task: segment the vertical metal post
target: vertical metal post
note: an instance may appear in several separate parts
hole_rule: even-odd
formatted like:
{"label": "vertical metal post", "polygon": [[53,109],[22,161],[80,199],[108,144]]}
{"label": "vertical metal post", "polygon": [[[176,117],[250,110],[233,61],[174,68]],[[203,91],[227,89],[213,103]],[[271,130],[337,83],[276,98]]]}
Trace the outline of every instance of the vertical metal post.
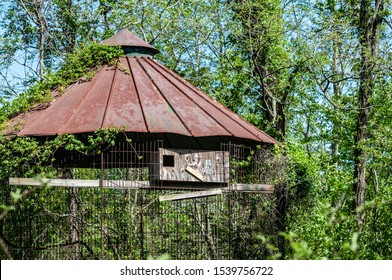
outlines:
{"label": "vertical metal post", "polygon": [[232,230],[233,232],[232,225],[232,199],[231,176],[231,163],[230,161],[233,153],[232,148],[231,142],[230,141],[228,145],[229,157],[229,173],[228,184],[229,188],[228,197],[228,212],[229,232],[229,255],[228,259],[232,259],[233,255],[232,248],[233,237]]}
{"label": "vertical metal post", "polygon": [[[139,219],[140,225],[139,223],[140,229],[139,227],[140,233],[140,239],[141,255],[140,255],[143,260],[147,258],[145,253],[144,242],[144,217],[143,208],[145,192],[142,188],[140,191],[139,203],[140,207],[139,214]],[[137,154],[139,154],[139,152],[143,150],[147,150],[147,147],[151,146],[150,145],[146,144],[143,145],[139,143],[137,146]],[[137,176],[139,181],[141,178],[140,169],[142,165],[141,165],[139,161],[137,161],[138,168],[139,172]]]}
{"label": "vertical metal post", "polygon": [[141,255],[141,259],[146,259],[145,253],[144,242],[144,234],[143,217],[143,195],[142,193],[139,199],[140,199],[140,212],[139,210],[140,216],[139,215],[140,223],[140,237]]}
{"label": "vertical metal post", "polygon": [[80,247],[78,242],[80,241],[79,234],[79,229],[77,220],[78,218],[78,211],[77,192],[77,188],[70,188],[68,191],[69,203],[68,208],[69,206],[69,211],[70,215],[69,219],[70,229],[70,241],[71,241],[73,245],[73,251],[71,257],[74,260],[78,260],[80,257]]}
{"label": "vertical metal post", "polygon": [[228,254],[227,259],[232,259],[233,256],[232,249],[233,236],[232,231],[233,231],[232,224],[232,188],[231,183],[232,179],[231,170],[231,164],[230,159],[231,161],[233,154],[231,141],[227,144],[221,144],[221,150],[225,152],[228,151],[229,153],[229,157],[227,160],[225,157],[226,153],[223,153],[223,165],[228,159],[229,164],[228,166],[229,170],[228,174],[229,178],[225,178],[226,174],[225,170],[223,173],[224,181],[225,183],[227,179],[227,185],[228,189],[227,196],[227,202],[228,230]]}
{"label": "vertical metal post", "polygon": [[104,230],[103,226],[104,212],[103,214],[104,208],[104,198],[103,183],[104,163],[104,155],[102,151],[101,154],[101,165],[100,184],[100,222],[101,242],[101,246],[100,259],[103,259],[104,257]]}

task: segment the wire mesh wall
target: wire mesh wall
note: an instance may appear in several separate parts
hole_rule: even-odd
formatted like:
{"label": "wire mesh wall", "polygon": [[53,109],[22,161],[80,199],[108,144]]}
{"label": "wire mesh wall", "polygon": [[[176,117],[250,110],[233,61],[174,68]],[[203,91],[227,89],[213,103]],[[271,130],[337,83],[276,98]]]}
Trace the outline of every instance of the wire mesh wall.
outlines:
{"label": "wire mesh wall", "polygon": [[[181,182],[164,182],[158,179],[156,169],[162,168],[162,161],[158,160],[163,145],[161,141],[146,143],[133,143],[129,141],[122,141],[100,154],[87,159],[75,154],[70,154],[57,161],[62,168],[60,173],[63,178],[97,180],[99,187],[51,187],[43,188],[25,197],[15,210],[10,212],[0,224],[0,233],[12,256],[17,259],[142,259],[168,254],[173,259],[256,259],[263,258],[264,254],[258,235],[272,230],[270,207],[271,196],[255,193],[239,193],[230,191],[230,184],[222,182],[212,185],[227,190],[219,195],[169,201],[160,201],[160,197],[171,194],[179,194],[205,188],[200,184]],[[229,174],[231,182],[258,182],[262,181],[261,159],[258,153],[246,147],[229,144],[222,144],[222,151],[227,151],[230,156]],[[77,165],[83,162],[83,167],[72,167]],[[65,162],[70,167],[64,168]],[[9,187],[8,192],[16,187]]]}

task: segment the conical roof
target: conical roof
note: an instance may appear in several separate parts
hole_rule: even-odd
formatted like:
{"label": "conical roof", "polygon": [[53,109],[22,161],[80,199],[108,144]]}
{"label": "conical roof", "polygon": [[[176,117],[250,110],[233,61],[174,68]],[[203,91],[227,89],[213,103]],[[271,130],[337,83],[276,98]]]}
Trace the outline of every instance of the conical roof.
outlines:
{"label": "conical roof", "polygon": [[[91,81],[80,81],[73,84],[61,95],[45,108],[20,115],[14,119],[13,123],[22,123],[22,129],[15,135],[22,136],[48,136],[66,134],[91,133],[101,128],[121,127],[126,132],[147,135],[166,135],[167,139],[175,135],[181,136],[181,139],[191,138],[199,143],[198,139],[216,137],[220,139],[241,139],[248,140],[258,143],[270,143],[277,144],[276,140],[238,116],[210,97],[150,56],[127,56],[119,58],[117,65],[113,66],[105,66],[97,72]],[[140,47],[153,48],[128,31],[122,30],[105,42],[123,44],[122,38],[132,46],[131,38]]]}

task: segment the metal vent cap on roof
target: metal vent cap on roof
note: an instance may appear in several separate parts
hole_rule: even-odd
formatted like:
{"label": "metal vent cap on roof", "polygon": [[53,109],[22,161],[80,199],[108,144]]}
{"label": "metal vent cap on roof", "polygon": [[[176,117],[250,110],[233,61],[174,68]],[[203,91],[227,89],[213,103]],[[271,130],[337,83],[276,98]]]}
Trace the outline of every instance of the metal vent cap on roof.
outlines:
{"label": "metal vent cap on roof", "polygon": [[155,54],[159,53],[159,50],[153,47],[148,43],[144,41],[135,35],[127,29],[123,29],[111,37],[101,42],[101,44],[106,45],[116,46],[120,46],[123,48],[124,52],[127,56],[144,55],[154,56]]}

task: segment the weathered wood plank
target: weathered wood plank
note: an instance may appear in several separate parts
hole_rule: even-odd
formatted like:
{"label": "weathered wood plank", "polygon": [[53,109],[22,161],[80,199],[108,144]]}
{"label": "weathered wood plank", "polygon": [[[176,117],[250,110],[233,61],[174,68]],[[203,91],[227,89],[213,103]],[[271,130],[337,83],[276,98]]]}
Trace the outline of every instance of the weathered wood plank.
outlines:
{"label": "weathered wood plank", "polygon": [[200,172],[200,171],[194,168],[188,166],[185,170],[189,173],[195,177],[199,180],[203,182],[205,181],[205,177]]}
{"label": "weathered wood plank", "polygon": [[[24,178],[9,178],[9,185],[30,186],[40,186],[46,183],[51,186],[72,187],[100,187],[101,183],[100,180],[92,180],[70,179],[46,179]],[[106,180],[102,180],[102,186],[105,188],[116,188],[131,189],[146,188],[150,187],[150,182],[146,181],[140,181]]]}
{"label": "weathered wood plank", "polygon": [[164,201],[168,201],[181,200],[195,198],[208,196],[217,195],[222,193],[222,189],[220,188],[214,188],[216,189],[212,189],[203,191],[196,191],[185,193],[175,194],[165,195],[159,196],[159,200],[160,202]]}
{"label": "weathered wood plank", "polygon": [[244,192],[252,192],[269,193],[273,193],[274,191],[274,187],[273,185],[261,184],[244,184],[236,183],[238,184],[233,184],[231,188],[233,191]]}
{"label": "weathered wood plank", "polygon": [[[103,180],[102,185],[104,188],[123,189],[154,188],[159,189],[195,189],[207,192],[220,189],[224,192],[234,191],[238,192],[267,193],[274,193],[274,186],[265,184],[234,184],[229,187],[225,184],[221,184],[223,188],[216,188],[215,185],[207,183],[194,184],[189,186],[175,182],[166,182],[165,185],[154,185],[147,181],[112,180]],[[40,186],[45,183],[46,183],[52,186],[71,187],[101,187],[100,180],[63,179],[46,179],[24,178],[9,178],[9,185],[30,186]]]}

